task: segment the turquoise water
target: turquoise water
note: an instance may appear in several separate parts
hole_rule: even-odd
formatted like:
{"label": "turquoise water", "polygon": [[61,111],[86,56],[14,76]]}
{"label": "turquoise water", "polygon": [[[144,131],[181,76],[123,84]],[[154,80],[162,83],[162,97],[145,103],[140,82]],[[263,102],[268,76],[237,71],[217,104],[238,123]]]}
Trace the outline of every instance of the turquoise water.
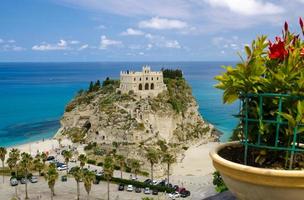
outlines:
{"label": "turquoise water", "polygon": [[216,83],[212,78],[221,72],[220,65],[235,64],[230,62],[143,62],[103,62],[101,63],[0,63],[0,146],[7,146],[52,137],[59,127],[59,120],[63,113],[65,106],[76,93],[79,89],[86,88],[91,80],[102,80],[108,77],[118,78],[120,70],[140,70],[142,65],[149,64],[153,70],[158,70],[162,68],[178,68],[182,69],[186,78],[192,86],[193,93],[199,103],[201,115],[208,121],[216,126],[216,128],[224,133],[221,140],[227,140],[236,124],[236,120],[231,116],[237,112],[237,105],[222,105],[221,92],[212,86]]}

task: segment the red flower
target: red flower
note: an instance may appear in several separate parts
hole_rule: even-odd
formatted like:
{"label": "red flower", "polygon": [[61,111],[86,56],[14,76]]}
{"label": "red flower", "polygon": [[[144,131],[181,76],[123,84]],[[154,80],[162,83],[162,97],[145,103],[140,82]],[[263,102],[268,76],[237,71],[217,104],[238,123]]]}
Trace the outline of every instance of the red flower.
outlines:
{"label": "red flower", "polygon": [[288,55],[288,51],[285,48],[285,43],[280,37],[276,37],[276,42],[274,43],[273,44],[270,40],[269,43],[269,58],[272,59],[277,59],[282,60]]}
{"label": "red flower", "polygon": [[304,49],[303,47],[300,53],[300,56],[304,57]]}

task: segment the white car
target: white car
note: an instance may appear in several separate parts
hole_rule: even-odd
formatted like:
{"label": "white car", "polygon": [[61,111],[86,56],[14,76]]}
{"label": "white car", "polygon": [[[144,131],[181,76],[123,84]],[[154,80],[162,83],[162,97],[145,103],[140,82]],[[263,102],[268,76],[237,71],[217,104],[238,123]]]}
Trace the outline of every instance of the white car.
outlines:
{"label": "white car", "polygon": [[180,194],[179,193],[175,191],[175,192],[169,194],[169,198],[174,199],[181,197],[180,196]]}
{"label": "white car", "polygon": [[57,168],[58,171],[62,171],[67,170],[67,166],[66,165],[62,165],[58,167]]}
{"label": "white car", "polygon": [[127,187],[127,191],[130,192],[132,192],[134,188],[133,189],[133,185],[128,185]]}
{"label": "white car", "polygon": [[148,188],[148,187],[144,189],[144,194],[150,194],[151,193],[150,188]]}

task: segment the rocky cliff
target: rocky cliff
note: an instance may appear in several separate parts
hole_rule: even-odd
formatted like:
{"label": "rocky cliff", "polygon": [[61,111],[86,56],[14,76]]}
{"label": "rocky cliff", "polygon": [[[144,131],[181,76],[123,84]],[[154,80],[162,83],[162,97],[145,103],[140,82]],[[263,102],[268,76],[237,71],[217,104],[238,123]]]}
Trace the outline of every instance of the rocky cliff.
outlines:
{"label": "rocky cliff", "polygon": [[66,110],[61,120],[61,127],[55,137],[67,137],[76,143],[97,144],[107,145],[112,148],[128,157],[140,158],[144,157],[143,149],[148,146],[158,146],[163,152],[169,146],[179,152],[186,148],[194,142],[205,140],[214,140],[215,136],[212,135],[213,127],[204,121],[198,111],[198,106],[190,88],[185,79],[181,78],[177,79],[168,78],[164,79],[168,89],[154,98],[140,98],[130,92],[129,94],[121,94],[116,90],[119,86],[119,81],[108,81],[103,83],[103,87],[98,84],[91,85],[89,90],[85,91],[80,91],[78,95],[67,105]]}

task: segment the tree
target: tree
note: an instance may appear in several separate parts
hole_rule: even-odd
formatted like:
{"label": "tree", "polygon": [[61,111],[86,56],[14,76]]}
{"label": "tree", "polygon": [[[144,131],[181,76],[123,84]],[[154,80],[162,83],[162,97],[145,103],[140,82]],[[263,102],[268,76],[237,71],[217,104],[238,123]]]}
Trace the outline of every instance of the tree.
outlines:
{"label": "tree", "polygon": [[[20,158],[20,151],[18,149],[14,148],[9,152],[9,158],[7,159],[7,163],[12,173],[13,169],[15,173],[15,176],[17,176],[18,164],[18,162]],[[16,198],[18,198],[17,187],[19,186],[15,186],[15,194]]]}
{"label": "tree", "polygon": [[[7,151],[4,147],[0,147],[0,158],[2,162],[2,168],[4,171],[4,163],[7,152]],[[4,172],[3,174],[3,184],[4,182]]]}
{"label": "tree", "polygon": [[44,165],[45,165],[45,163],[47,159],[48,156],[47,155],[45,152],[42,152],[40,155],[40,157]]}
{"label": "tree", "polygon": [[51,191],[51,200],[53,200],[53,196],[55,195],[55,184],[59,176],[58,171],[57,173],[56,167],[54,163],[52,163],[48,166],[47,173],[46,171],[44,178],[45,176],[46,181],[48,182],[48,186]]}
{"label": "tree", "polygon": [[91,80],[89,87],[88,92],[92,92],[94,87],[93,82]]}
{"label": "tree", "polygon": [[24,172],[25,180],[26,178],[25,187],[25,199],[29,199],[28,195],[27,182],[28,184],[27,178],[28,180],[28,176],[30,169],[32,166],[33,159],[31,155],[27,153],[23,152],[21,155],[21,157],[20,166],[23,172]]}
{"label": "tree", "polygon": [[63,153],[63,155],[65,162],[67,166],[66,175],[68,175],[68,166],[69,162],[72,157],[72,152],[69,150],[65,150]]}
{"label": "tree", "polygon": [[139,160],[135,159],[132,159],[131,166],[131,168],[134,174],[136,179],[137,179],[137,174],[139,173],[141,165],[140,167],[140,163]]}
{"label": "tree", "polygon": [[116,155],[115,159],[116,161],[120,167],[121,180],[123,177],[123,172],[122,172],[125,166],[125,157],[122,155]]}
{"label": "tree", "polygon": [[137,175],[140,169],[140,164],[139,160],[131,158],[126,160],[128,161],[127,162],[128,166],[131,170],[131,171],[135,176],[136,179],[137,177]]}
{"label": "tree", "polygon": [[90,190],[91,192],[92,183],[95,179],[95,174],[92,172],[87,170],[87,172],[86,170],[83,174],[83,180],[86,192],[87,192],[87,199],[89,200]]}
{"label": "tree", "polygon": [[85,165],[87,161],[87,159],[86,155],[82,154],[81,153],[78,157],[78,162],[79,160],[81,169],[83,169],[83,168]]}
{"label": "tree", "polygon": [[39,172],[39,175],[41,175],[41,171],[43,170],[45,166],[43,162],[41,160],[40,156],[39,156],[35,158],[33,162],[33,168]]}
{"label": "tree", "polygon": [[159,161],[159,153],[157,152],[158,151],[152,148],[148,148],[150,149],[147,149],[146,156],[147,160],[150,162],[151,170],[151,179],[153,182],[153,172],[154,164],[157,164]]}
{"label": "tree", "polygon": [[171,164],[172,164],[176,162],[176,158],[175,155],[171,154],[173,153],[166,152],[163,154],[162,161],[162,162],[167,164],[167,181],[169,185],[170,181],[169,183],[170,174],[170,168]]}
{"label": "tree", "polygon": [[108,200],[110,199],[110,181],[113,175],[114,169],[114,164],[112,156],[108,155],[105,158],[103,168],[104,166],[104,175],[107,181],[107,186]]}
{"label": "tree", "polygon": [[79,184],[83,177],[83,171],[80,167],[76,166],[77,167],[74,167],[70,170],[72,171],[70,171],[74,178],[77,184],[77,200],[79,200],[80,196],[80,191]]}

